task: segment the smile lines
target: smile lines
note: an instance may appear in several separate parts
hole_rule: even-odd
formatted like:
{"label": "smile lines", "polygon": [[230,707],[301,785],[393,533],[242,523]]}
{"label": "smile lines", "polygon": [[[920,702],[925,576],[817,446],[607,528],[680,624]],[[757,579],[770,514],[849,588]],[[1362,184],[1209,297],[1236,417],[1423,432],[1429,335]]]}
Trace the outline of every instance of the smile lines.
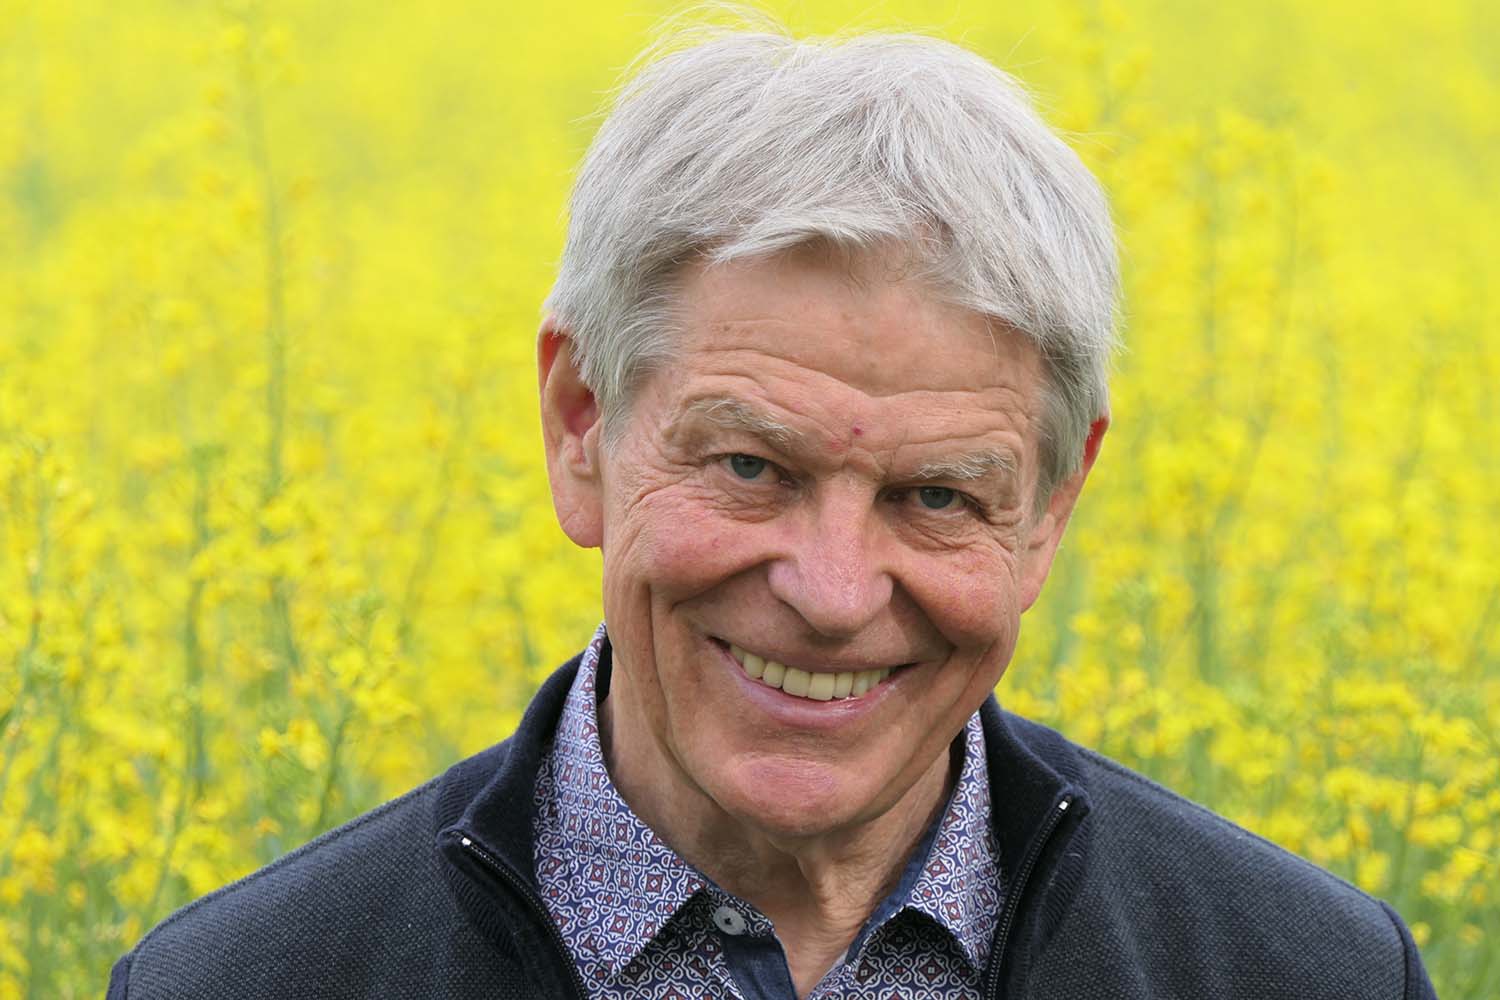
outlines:
{"label": "smile lines", "polygon": [[893,668],[880,668],[832,673],[826,672],[810,672],[769,660],[731,644],[727,647],[747,676],[788,694],[812,700],[827,701],[861,696],[884,680],[893,672]]}

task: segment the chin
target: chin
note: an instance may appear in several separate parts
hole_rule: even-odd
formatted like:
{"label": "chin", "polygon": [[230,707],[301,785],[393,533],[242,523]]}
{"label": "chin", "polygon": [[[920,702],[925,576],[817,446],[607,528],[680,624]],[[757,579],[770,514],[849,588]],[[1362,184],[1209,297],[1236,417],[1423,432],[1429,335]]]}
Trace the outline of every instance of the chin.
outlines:
{"label": "chin", "polygon": [[828,765],[774,758],[760,758],[743,764],[724,778],[719,795],[713,795],[720,807],[741,821],[762,831],[768,836],[798,838],[822,835],[866,818],[863,814],[869,803],[847,775]]}

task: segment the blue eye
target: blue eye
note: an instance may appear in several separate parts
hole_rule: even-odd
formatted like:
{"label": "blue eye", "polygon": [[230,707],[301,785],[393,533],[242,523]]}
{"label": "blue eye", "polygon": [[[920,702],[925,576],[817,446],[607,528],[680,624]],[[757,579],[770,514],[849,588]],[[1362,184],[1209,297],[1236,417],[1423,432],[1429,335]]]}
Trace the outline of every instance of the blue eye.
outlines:
{"label": "blue eye", "polygon": [[769,464],[765,459],[745,454],[734,454],[729,457],[729,465],[736,475],[745,480],[752,480],[757,479]]}
{"label": "blue eye", "polygon": [[928,509],[937,510],[947,509],[959,500],[959,494],[955,490],[943,487],[926,486],[918,489],[918,498],[923,506]]}

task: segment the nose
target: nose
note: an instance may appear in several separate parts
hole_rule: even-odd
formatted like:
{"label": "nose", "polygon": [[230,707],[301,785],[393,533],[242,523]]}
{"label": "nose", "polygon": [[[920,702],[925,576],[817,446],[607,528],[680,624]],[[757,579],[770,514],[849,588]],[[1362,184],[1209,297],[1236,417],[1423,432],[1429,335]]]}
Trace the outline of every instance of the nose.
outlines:
{"label": "nose", "polygon": [[819,634],[831,638],[850,638],[872,623],[892,600],[893,580],[879,557],[878,526],[867,501],[854,490],[828,492],[804,510],[809,516],[792,519],[787,528],[791,535],[785,556],[772,562],[768,571],[771,593],[795,611]]}

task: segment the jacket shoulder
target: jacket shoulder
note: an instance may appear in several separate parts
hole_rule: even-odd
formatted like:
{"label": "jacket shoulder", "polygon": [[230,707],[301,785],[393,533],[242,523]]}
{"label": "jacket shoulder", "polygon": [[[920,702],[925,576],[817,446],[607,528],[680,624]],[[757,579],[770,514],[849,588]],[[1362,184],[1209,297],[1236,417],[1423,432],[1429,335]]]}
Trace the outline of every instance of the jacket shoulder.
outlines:
{"label": "jacket shoulder", "polygon": [[[508,995],[506,958],[470,926],[452,897],[435,837],[434,812],[440,792],[441,776],[353,819],[250,874],[180,908],[151,930],[115,967],[109,989],[109,1000],[191,997],[310,997],[427,996]],[[473,766],[503,751],[503,744],[455,766]]]}
{"label": "jacket shoulder", "polygon": [[[1094,835],[1130,859],[1142,874],[1160,868],[1193,878],[1227,896],[1237,898],[1242,891],[1297,889],[1297,895],[1319,904],[1349,909],[1365,916],[1382,913],[1379,902],[1345,880],[1109,758],[1086,748],[1081,750],[1089,777],[1089,795],[1101,822]],[[1370,919],[1369,930],[1390,933],[1388,919]]]}
{"label": "jacket shoulder", "polygon": [[[372,930],[410,921],[412,905],[425,895],[419,873],[432,867],[429,813],[433,782],[429,782],[324,834],[262,868],[180,908],[147,933],[117,969],[116,979],[128,978],[129,998],[254,994],[296,975],[317,982],[340,957],[334,953],[339,942],[371,937]],[[110,997],[127,995],[112,984]]]}
{"label": "jacket shoulder", "polygon": [[1413,965],[1421,973],[1407,930],[1389,907],[1336,876],[1093,751],[1079,747],[1090,805],[1087,872],[1074,906],[1048,948],[1047,975],[1070,981],[1108,981],[1113,973],[1129,981],[1114,995],[1256,997],[1280,995],[1314,998],[1395,998],[1427,995],[1407,984]]}

